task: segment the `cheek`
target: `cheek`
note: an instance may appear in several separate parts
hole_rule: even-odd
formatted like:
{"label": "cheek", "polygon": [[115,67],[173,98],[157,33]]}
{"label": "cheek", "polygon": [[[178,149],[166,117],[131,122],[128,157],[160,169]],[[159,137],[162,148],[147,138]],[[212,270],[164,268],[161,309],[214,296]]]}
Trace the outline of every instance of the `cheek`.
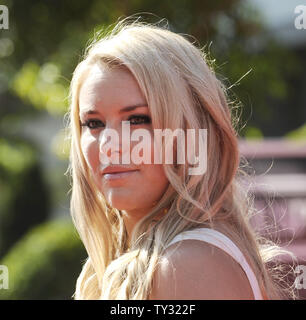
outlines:
{"label": "cheek", "polygon": [[95,172],[98,170],[99,166],[99,150],[97,138],[96,140],[95,137],[85,134],[83,134],[81,138],[81,148],[85,159],[87,164],[91,171]]}
{"label": "cheek", "polygon": [[159,198],[165,191],[169,184],[168,178],[167,178],[163,168],[162,164],[157,162],[155,165],[154,161],[154,149],[156,150],[155,152],[164,154],[160,162],[165,163],[165,151],[162,146],[162,144],[157,143],[155,146],[154,143],[153,134],[151,134],[151,164],[144,165],[145,179],[144,185],[151,193],[154,198]]}
{"label": "cheek", "polygon": [[169,184],[169,182],[164,172],[162,165],[155,164],[153,164],[151,165],[144,166],[145,177],[142,188],[148,190],[146,191],[154,197],[155,198],[160,198],[167,188]]}

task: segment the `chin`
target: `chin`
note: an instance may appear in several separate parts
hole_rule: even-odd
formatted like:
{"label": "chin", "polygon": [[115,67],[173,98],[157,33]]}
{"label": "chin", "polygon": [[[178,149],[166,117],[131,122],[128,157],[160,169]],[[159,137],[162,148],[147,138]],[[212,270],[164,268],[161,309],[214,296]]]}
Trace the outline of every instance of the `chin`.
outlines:
{"label": "chin", "polygon": [[112,207],[117,209],[118,210],[133,210],[138,205],[132,200],[136,198],[134,197],[126,197],[121,195],[117,195],[111,194],[113,195],[108,195],[105,197],[107,201]]}

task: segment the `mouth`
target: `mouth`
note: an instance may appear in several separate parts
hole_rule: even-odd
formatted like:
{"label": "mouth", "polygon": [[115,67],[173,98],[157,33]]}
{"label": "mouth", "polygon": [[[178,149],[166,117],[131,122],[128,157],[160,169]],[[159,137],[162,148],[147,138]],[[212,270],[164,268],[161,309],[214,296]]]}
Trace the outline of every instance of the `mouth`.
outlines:
{"label": "mouth", "polygon": [[115,180],[123,179],[131,177],[134,174],[140,170],[131,170],[129,171],[125,171],[117,172],[107,173],[103,174],[103,178],[108,181]]}

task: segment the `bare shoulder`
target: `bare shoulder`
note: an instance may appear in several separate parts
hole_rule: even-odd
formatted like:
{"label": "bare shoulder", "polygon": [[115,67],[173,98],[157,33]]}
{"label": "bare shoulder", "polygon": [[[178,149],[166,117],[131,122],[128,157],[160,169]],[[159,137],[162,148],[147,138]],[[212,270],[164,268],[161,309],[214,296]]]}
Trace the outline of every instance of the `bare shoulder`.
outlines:
{"label": "bare shoulder", "polygon": [[173,244],[167,248],[158,265],[154,275],[152,291],[149,299],[154,300],[187,300],[191,299],[202,300],[243,299],[254,299],[253,293],[247,277],[241,267],[232,257],[222,250],[212,245],[202,241],[188,239]]}

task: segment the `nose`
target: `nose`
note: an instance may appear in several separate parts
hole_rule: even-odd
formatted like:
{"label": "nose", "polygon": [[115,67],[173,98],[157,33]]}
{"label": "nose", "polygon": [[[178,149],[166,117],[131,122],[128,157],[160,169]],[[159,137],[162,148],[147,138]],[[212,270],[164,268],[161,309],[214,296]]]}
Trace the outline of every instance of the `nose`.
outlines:
{"label": "nose", "polygon": [[[100,163],[104,165],[111,164],[119,164],[122,160],[123,154],[125,159],[130,158],[126,156],[130,154],[130,144],[129,140],[130,136],[129,128],[125,122],[120,122],[120,124],[110,126],[106,126],[105,130],[102,130],[99,136],[99,157]],[[125,160],[124,164],[128,164]]]}

